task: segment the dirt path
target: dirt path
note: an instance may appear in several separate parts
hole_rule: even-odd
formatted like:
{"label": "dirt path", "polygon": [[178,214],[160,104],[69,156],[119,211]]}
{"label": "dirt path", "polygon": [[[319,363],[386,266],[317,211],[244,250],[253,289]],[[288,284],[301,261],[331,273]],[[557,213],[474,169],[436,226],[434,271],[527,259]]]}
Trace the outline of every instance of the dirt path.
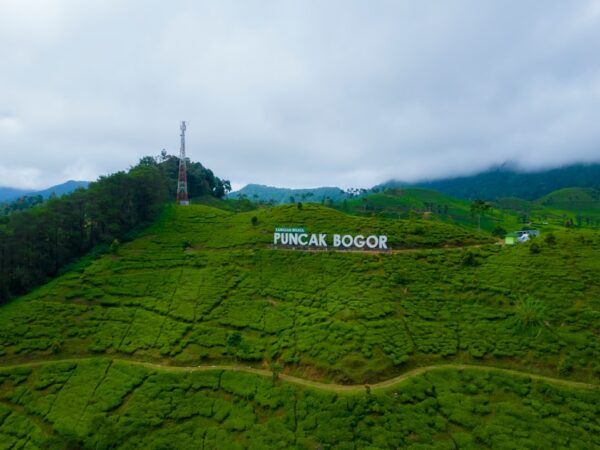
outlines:
{"label": "dirt path", "polygon": [[[600,385],[582,382],[566,380],[542,375],[532,374],[516,370],[479,365],[457,364],[441,364],[416,368],[398,376],[384,381],[368,385],[372,391],[383,390],[394,387],[414,377],[433,371],[446,369],[465,370],[478,370],[490,372],[494,371],[501,373],[518,376],[574,388],[600,390]],[[189,366],[172,366],[155,363],[137,361],[126,359],[99,356],[95,357],[88,357],[39,361],[10,365],[0,365],[0,370],[22,367],[32,367],[55,363],[75,363],[92,360],[103,359],[141,366],[149,369],[183,373],[210,371],[229,371],[244,372],[270,378],[273,374],[267,370],[238,365],[211,365]],[[340,393],[364,393],[367,385],[346,385],[313,381],[285,374],[280,374],[278,379],[291,383],[321,390],[332,391]]]}
{"label": "dirt path", "polygon": [[277,246],[271,245],[267,248],[277,250],[302,252],[317,253],[335,252],[340,253],[382,254],[394,254],[411,253],[435,250],[452,250],[478,248],[489,245],[496,245],[503,246],[505,242],[501,241],[477,244],[455,245],[447,245],[431,247],[417,247],[389,249],[385,250],[371,249],[340,248],[330,247],[322,248],[285,246],[281,245]]}

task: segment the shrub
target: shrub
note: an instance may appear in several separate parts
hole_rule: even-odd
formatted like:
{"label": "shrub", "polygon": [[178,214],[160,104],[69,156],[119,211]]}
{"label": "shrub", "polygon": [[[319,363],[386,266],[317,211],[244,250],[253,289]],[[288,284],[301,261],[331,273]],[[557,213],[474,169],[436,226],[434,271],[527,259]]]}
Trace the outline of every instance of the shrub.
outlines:
{"label": "shrub", "polygon": [[255,226],[258,224],[258,217],[256,216],[252,216],[251,221],[252,225]]}
{"label": "shrub", "polygon": [[564,358],[559,362],[558,367],[558,373],[563,376],[567,376],[572,372],[573,366],[572,362],[567,358]]}
{"label": "shrub", "polygon": [[535,242],[531,242],[530,246],[529,247],[529,252],[532,254],[539,254],[541,251],[541,247]]}
{"label": "shrub", "polygon": [[549,245],[553,245],[556,244],[556,238],[554,234],[552,233],[548,233],[544,238],[545,243]]}
{"label": "shrub", "polygon": [[518,301],[515,306],[515,314],[513,319],[513,323],[518,329],[527,330],[536,329],[543,326],[546,312],[545,306],[540,302],[529,297],[527,297]]}
{"label": "shrub", "polygon": [[468,250],[461,255],[461,265],[473,267],[474,266],[478,266],[480,263],[477,259],[475,254],[471,251]]}
{"label": "shrub", "polygon": [[507,233],[507,231],[503,228],[501,226],[497,225],[492,231],[491,233],[492,235],[500,238],[504,238],[504,237]]}
{"label": "shrub", "polygon": [[110,253],[114,255],[117,255],[119,251],[120,247],[120,243],[119,240],[115,239],[114,239],[111,244],[109,248]]}

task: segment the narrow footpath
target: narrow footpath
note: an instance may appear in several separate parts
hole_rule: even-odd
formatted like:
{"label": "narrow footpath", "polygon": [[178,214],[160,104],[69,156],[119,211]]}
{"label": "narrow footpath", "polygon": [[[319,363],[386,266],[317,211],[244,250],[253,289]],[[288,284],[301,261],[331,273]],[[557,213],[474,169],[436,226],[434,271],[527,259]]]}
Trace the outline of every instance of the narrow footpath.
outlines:
{"label": "narrow footpath", "polygon": [[[314,381],[285,374],[279,374],[279,379],[286,382],[321,390],[342,393],[356,393],[365,392],[367,386],[373,391],[390,389],[410,379],[432,371],[447,369],[462,370],[476,370],[502,373],[514,376],[523,377],[572,388],[595,390],[600,390],[600,385],[596,384],[567,380],[515,370],[482,365],[454,364],[449,363],[427,366],[417,368],[387,380],[372,384],[347,385]],[[104,356],[73,358],[29,362],[11,365],[0,365],[0,371],[23,367],[33,367],[56,363],[76,363],[100,359],[140,366],[153,370],[183,373],[210,371],[229,371],[244,372],[270,378],[273,374],[268,370],[239,365],[210,365],[188,366],[174,366],[156,363],[144,362],[119,358],[111,358]]]}

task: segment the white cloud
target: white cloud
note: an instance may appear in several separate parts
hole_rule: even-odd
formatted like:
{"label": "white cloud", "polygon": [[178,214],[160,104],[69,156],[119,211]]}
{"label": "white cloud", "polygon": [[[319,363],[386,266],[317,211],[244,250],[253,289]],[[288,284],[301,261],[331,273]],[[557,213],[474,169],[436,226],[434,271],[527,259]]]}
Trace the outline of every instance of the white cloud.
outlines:
{"label": "white cloud", "polygon": [[18,118],[9,116],[0,116],[0,135],[3,135],[9,137],[13,135],[20,134],[23,130],[23,124]]}
{"label": "white cloud", "polygon": [[466,0],[418,2],[301,1],[279,2],[140,1],[6,0],[0,3],[0,167],[4,182],[18,186],[47,185],[73,178],[89,178],[128,167],[145,154],[156,154],[163,148],[178,152],[178,120],[188,119],[188,153],[236,185],[252,182],[291,186],[367,186],[392,178],[411,180],[471,172],[510,160],[529,168],[600,159],[600,131],[596,124],[600,111],[600,12],[597,1],[502,2],[494,3]]}

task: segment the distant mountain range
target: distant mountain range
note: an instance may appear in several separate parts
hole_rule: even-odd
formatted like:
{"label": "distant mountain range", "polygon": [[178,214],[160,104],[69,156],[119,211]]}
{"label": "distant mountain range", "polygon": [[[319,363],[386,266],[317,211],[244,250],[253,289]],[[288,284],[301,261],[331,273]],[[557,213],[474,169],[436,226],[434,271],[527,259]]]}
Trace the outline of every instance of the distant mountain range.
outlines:
{"label": "distant mountain range", "polygon": [[[572,187],[600,189],[600,164],[577,164],[543,171],[525,172],[506,167],[497,167],[475,175],[448,178],[410,183],[392,180],[374,187],[364,194],[382,191],[388,188],[409,187],[425,188],[446,194],[456,198],[469,200],[478,199],[495,200],[501,198],[514,197],[529,200],[539,199],[557,190]],[[232,198],[245,197],[252,201],[283,203],[289,203],[292,198],[296,201],[320,202],[329,198],[335,202],[343,200],[349,196],[339,187],[324,187],[309,189],[291,189],[250,184],[228,195]]]}
{"label": "distant mountain range", "polygon": [[43,190],[26,190],[7,187],[0,187],[0,202],[11,202],[23,196],[33,196],[40,195],[45,199],[54,194],[58,196],[70,193],[79,188],[87,188],[90,182],[86,181],[80,181],[70,180],[66,182]]}
{"label": "distant mountain range", "polygon": [[504,167],[493,168],[485,172],[470,176],[455,177],[414,183],[404,183],[400,181],[390,181],[375,187],[381,189],[399,187],[418,187],[430,189],[458,198],[471,200],[477,198],[491,200],[506,197],[516,197],[531,200],[537,199],[557,190],[569,187],[576,187],[600,189],[600,164],[577,164],[554,169],[532,172],[523,172]]}
{"label": "distant mountain range", "polygon": [[339,201],[347,196],[345,192],[337,187],[322,187],[310,189],[294,189],[273,187],[255,184],[250,184],[237,191],[229,194],[230,198],[238,199],[245,197],[252,201],[273,202],[277,204],[306,201],[307,202],[321,202],[328,199],[335,201]]}

